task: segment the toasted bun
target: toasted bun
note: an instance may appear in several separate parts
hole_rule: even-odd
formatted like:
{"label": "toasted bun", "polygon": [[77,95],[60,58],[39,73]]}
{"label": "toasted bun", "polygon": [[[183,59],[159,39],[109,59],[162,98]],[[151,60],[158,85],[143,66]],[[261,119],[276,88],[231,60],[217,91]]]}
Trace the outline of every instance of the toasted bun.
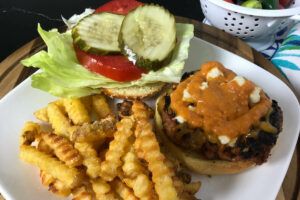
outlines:
{"label": "toasted bun", "polygon": [[162,149],[169,157],[177,159],[182,165],[191,170],[199,174],[212,175],[233,174],[241,172],[245,170],[254,165],[254,163],[250,161],[244,161],[232,162],[220,160],[208,160],[204,158],[199,155],[181,148],[170,141],[166,135],[165,135],[160,114],[162,108],[164,104],[162,96],[160,96],[157,101],[156,104],[155,120],[156,126],[156,133],[158,138],[162,144]]}
{"label": "toasted bun", "polygon": [[124,88],[107,88],[103,89],[103,92],[107,95],[111,97],[125,99],[142,99],[154,96],[156,94],[160,91],[161,91],[164,86],[168,84],[161,82],[156,82],[158,83],[154,83],[143,86],[132,86]]}

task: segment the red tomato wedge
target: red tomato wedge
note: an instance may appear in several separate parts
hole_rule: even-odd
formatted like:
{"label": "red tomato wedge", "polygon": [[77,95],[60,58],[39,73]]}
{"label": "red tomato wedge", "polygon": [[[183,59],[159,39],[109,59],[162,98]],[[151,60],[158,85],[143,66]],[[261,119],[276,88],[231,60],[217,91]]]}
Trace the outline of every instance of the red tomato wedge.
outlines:
{"label": "red tomato wedge", "polygon": [[126,14],[130,11],[141,5],[143,5],[143,3],[133,0],[113,0],[103,5],[96,9],[95,13],[104,12],[110,12],[118,14]]}
{"label": "red tomato wedge", "polygon": [[[284,8],[288,8],[292,2],[292,0],[279,0],[280,5],[284,7]],[[280,6],[278,7],[281,9],[282,9]]]}
{"label": "red tomato wedge", "polygon": [[[136,80],[140,78],[142,73],[146,73],[147,72],[137,67],[124,56],[122,55],[106,55],[104,56],[92,54],[85,52],[75,47],[76,55],[79,62],[85,67],[91,71],[97,73],[106,77],[120,82],[124,82]],[[130,11],[143,4],[143,3],[133,0],[113,0],[96,9],[95,13],[104,12],[110,12],[118,14],[126,14]]]}
{"label": "red tomato wedge", "polygon": [[104,76],[117,81],[124,82],[129,81],[136,80],[140,78],[142,73],[146,73],[142,69],[137,67],[124,56],[122,55],[114,55],[104,56],[89,54],[79,49],[75,48],[76,50],[76,55],[79,62],[88,69],[93,72],[98,73]]}

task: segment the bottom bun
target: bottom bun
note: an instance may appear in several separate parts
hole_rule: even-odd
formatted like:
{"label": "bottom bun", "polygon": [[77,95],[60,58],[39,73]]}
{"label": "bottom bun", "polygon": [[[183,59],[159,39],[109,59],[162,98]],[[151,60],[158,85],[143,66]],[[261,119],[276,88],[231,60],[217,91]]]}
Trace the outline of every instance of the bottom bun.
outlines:
{"label": "bottom bun", "polygon": [[195,153],[186,150],[181,148],[173,143],[169,139],[164,132],[162,122],[161,116],[159,111],[163,109],[164,103],[163,96],[160,96],[157,101],[156,104],[155,120],[156,126],[156,134],[158,138],[162,144],[162,149],[170,159],[174,158],[178,160],[183,166],[197,173],[207,175],[215,175],[230,174],[234,174],[239,173],[255,165],[255,163],[248,161],[243,161],[233,162],[221,160],[210,160],[206,159]]}
{"label": "bottom bun", "polygon": [[107,88],[103,89],[103,92],[107,95],[111,97],[125,99],[142,99],[151,97],[155,95],[160,91],[161,91],[164,86],[168,84],[162,82],[158,82],[156,83],[148,84],[144,86],[133,86],[122,88]]}

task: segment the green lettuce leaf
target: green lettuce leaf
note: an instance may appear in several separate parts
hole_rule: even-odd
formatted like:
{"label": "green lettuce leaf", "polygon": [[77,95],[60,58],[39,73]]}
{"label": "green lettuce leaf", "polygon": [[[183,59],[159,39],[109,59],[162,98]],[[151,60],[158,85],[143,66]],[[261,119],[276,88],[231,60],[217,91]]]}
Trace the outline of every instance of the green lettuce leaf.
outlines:
{"label": "green lettuce leaf", "polygon": [[57,29],[55,29],[48,31],[43,30],[39,24],[38,27],[38,31],[47,46],[47,51],[41,51],[28,58],[21,61],[22,64],[27,67],[33,67],[42,69],[32,76],[32,87],[37,88],[59,97],[79,97],[97,93],[100,92],[99,88],[119,88],[132,86],[136,85],[141,86],[151,83],[158,82],[179,82],[181,77],[184,66],[184,63],[188,56],[188,51],[194,28],[192,24],[184,24],[176,23],[177,39],[178,41],[176,46],[170,63],[157,71],[151,71],[147,74],[143,74],[139,80],[128,82],[119,82],[89,71],[78,62],[73,46],[70,30],[64,33],[59,33]]}

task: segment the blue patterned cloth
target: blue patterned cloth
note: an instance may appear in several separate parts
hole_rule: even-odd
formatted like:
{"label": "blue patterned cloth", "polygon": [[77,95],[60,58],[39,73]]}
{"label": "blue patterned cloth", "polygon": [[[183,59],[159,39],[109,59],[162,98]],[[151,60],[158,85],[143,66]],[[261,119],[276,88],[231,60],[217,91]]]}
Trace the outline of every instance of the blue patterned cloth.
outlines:
{"label": "blue patterned cloth", "polygon": [[266,50],[262,52],[289,80],[295,88],[299,96],[300,94],[300,22],[290,28],[286,27],[286,30],[283,30],[276,35],[281,35],[281,39],[278,38],[272,46]]}

